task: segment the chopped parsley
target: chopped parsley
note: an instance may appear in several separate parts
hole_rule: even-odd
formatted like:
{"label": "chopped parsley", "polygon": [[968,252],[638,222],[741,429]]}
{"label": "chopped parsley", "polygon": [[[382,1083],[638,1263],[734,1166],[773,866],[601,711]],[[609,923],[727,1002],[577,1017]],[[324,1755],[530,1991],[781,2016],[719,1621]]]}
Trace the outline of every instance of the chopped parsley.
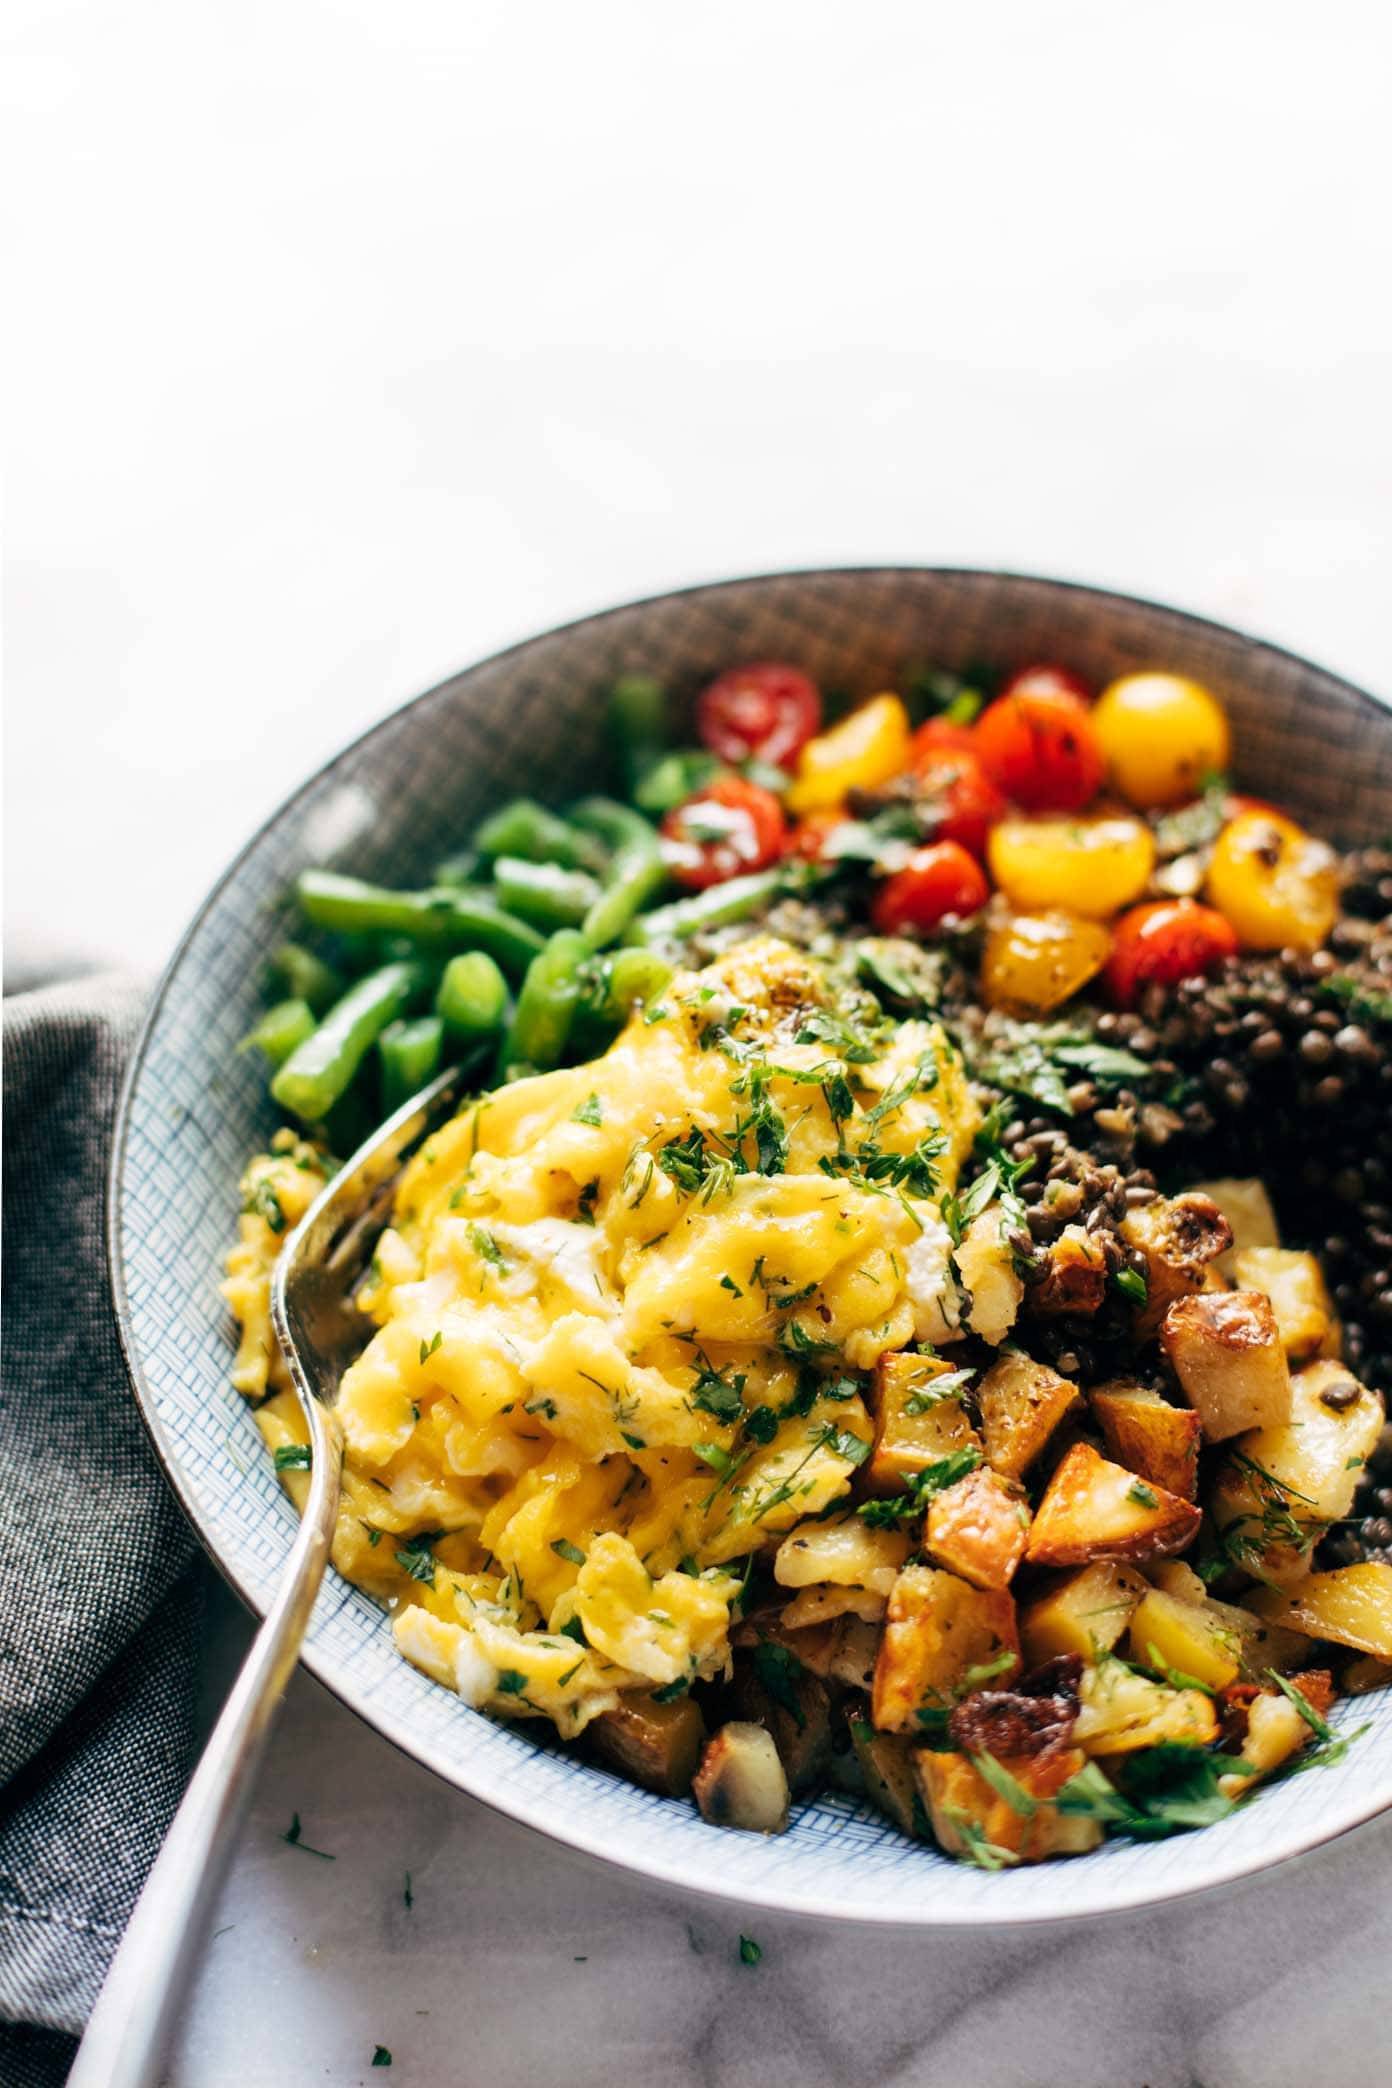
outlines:
{"label": "chopped parsley", "polygon": [[370,2063],[373,2068],[384,2068],[391,2067],[393,2063],[393,2057],[391,2051],[386,2047],[377,2043],[374,2047],[373,2055]]}
{"label": "chopped parsley", "polygon": [[592,1091],[583,1102],[574,1110],[571,1121],[591,1127],[600,1127],[603,1122],[603,1110],[598,1094]]}
{"label": "chopped parsley", "polygon": [[294,1811],[290,1826],[280,1837],[285,1843],[321,1860],[333,1861],[337,1858],[331,1853],[305,1843],[302,1838],[302,1829],[300,1815]]}
{"label": "chopped parsley", "polygon": [[1159,1507],[1159,1498],[1153,1489],[1142,1480],[1135,1478],[1128,1489],[1127,1498],[1135,1504],[1147,1509],[1154,1509]]}
{"label": "chopped parsley", "polygon": [[1116,1290],[1138,1309],[1145,1307],[1148,1301],[1148,1284],[1146,1276],[1142,1272],[1124,1267],[1114,1272],[1112,1281]]}
{"label": "chopped parsley", "polygon": [[1029,1820],[1035,1817],[1038,1803],[1013,1774],[991,1753],[983,1751],[971,1755],[970,1759],[983,1779],[1021,1819]]}
{"label": "chopped parsley", "polygon": [[422,1338],[419,1347],[419,1361],[422,1365],[441,1348],[443,1336],[441,1330],[437,1330],[428,1343]]}
{"label": "chopped parsley", "polygon": [[468,1237],[476,1253],[491,1266],[500,1270],[506,1267],[506,1259],[494,1236],[484,1228],[476,1224],[469,1224]]}
{"label": "chopped parsley", "polygon": [[586,1560],[586,1553],[568,1539],[561,1538],[552,1541],[550,1547],[555,1554],[568,1562],[577,1566],[583,1565]]}
{"label": "chopped parsley", "polygon": [[274,1467],[277,1472],[289,1470],[306,1470],[311,1467],[311,1449],[305,1445],[291,1444],[277,1447],[274,1452]]}
{"label": "chopped parsley", "polygon": [[427,1586],[433,1586],[435,1578],[435,1559],[430,1547],[436,1533],[423,1533],[408,1540],[394,1555],[397,1564],[414,1579]]}
{"label": "chopped parsley", "polygon": [[756,1940],[742,1933],[739,1938],[738,1952],[740,1961],[743,1965],[753,1967],[759,1964],[763,1955],[762,1948]]}
{"label": "chopped parsley", "polygon": [[507,1696],[522,1696],[526,1690],[528,1678],[524,1672],[505,1668],[498,1671],[496,1686],[497,1694]]}

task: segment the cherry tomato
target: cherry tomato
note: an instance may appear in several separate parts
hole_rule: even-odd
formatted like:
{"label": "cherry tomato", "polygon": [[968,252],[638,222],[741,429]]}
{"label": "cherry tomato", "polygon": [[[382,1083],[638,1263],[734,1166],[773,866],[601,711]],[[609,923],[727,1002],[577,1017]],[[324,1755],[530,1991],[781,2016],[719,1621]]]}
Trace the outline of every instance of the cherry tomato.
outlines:
{"label": "cherry tomato", "polygon": [[1133,1005],[1145,987],[1156,982],[1167,986],[1188,978],[1206,975],[1238,950],[1238,937],[1229,922],[1217,911],[1186,897],[1140,905],[1124,913],[1115,925],[1113,947],[1106,969],[1107,984],[1113,1000],[1124,1007]]}
{"label": "cherry tomato", "polygon": [[895,935],[906,931],[924,933],[936,927],[948,915],[965,916],[976,912],[989,897],[986,877],[974,857],[956,841],[938,841],[915,850],[904,867],[885,880],[876,894],[871,908],[875,926],[882,934]]}
{"label": "cherry tomato", "polygon": [[933,830],[935,840],[957,841],[976,856],[984,856],[988,832],[1006,813],[1006,802],[987,775],[977,754],[972,750],[934,746],[918,756],[914,765],[919,792],[940,814]]}
{"label": "cherry tomato", "polygon": [[772,793],[737,776],[725,774],[663,817],[661,830],[665,841],[664,856],[674,877],[687,887],[698,890],[768,866],[786,852],[789,836],[781,805]]}
{"label": "cherry tomato", "polygon": [[1104,759],[1091,718],[1083,685],[1064,669],[1041,665],[1019,672],[978,720],[974,729],[975,749],[990,779],[1010,798],[1028,810],[1078,810],[1094,796],[1104,775]]}
{"label": "cherry tomato", "polygon": [[722,760],[735,765],[753,758],[780,768],[788,768],[805,743],[817,733],[821,718],[821,700],[816,685],[797,668],[780,662],[762,661],[727,671],[707,686],[697,700],[697,727],[702,742]]}
{"label": "cherry tomato", "polygon": [[954,723],[943,717],[931,718],[915,730],[911,743],[911,761],[915,767],[926,755],[947,749],[975,752],[974,732],[972,726]]}

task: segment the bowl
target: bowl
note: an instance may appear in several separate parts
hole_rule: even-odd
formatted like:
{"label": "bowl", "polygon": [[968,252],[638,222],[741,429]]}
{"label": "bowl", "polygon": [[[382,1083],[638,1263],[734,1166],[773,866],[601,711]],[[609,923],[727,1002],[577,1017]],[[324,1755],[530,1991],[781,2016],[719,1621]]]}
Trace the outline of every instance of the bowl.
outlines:
{"label": "bowl", "polygon": [[[239,1171],[273,1126],[260,1071],[234,1048],[255,1021],[266,953],[290,921],[285,896],[305,865],[337,865],[403,885],[420,881],[504,795],[572,796],[602,770],[604,686],[625,670],[655,673],[682,702],[722,667],[756,656],[793,659],[825,686],[863,697],[892,682],[907,661],[1016,667],[1038,657],[1061,659],[1094,681],[1153,664],[1194,674],[1213,687],[1233,715],[1240,781],[1344,842],[1368,841],[1392,828],[1392,714],[1368,695],[1278,648],[1162,606],[1050,580],[980,571],[852,569],[779,574],[695,588],[618,608],[540,636],[463,671],[386,718],[305,783],[250,841],[198,912],[160,984],[125,1086],[109,1185],[109,1243],[121,1338],[137,1396],[162,1463],[197,1532],[232,1585],[258,1615],[267,1609],[296,1525],[249,1414],[229,1384],[229,1323],[217,1289],[224,1252],[235,1229]],[[543,1740],[538,1731],[493,1723],[414,1669],[395,1651],[382,1608],[330,1572],[303,1653],[308,1668],[382,1735],[452,1784],[560,1842],[658,1880],[755,1906],[842,1920],[928,1926],[1045,1921],[1120,1910],[1226,1882],[1326,1841],[1392,1804],[1392,1691],[1338,1707],[1336,1724],[1371,1723],[1340,1764],[1271,1787],[1217,1826],[1150,1845],[1115,1841],[1084,1857],[995,1874],[964,1867],[904,1838],[866,1805],[836,1793],[795,1805],[789,1831],[771,1839],[706,1826],[689,1802],[649,1794]]]}

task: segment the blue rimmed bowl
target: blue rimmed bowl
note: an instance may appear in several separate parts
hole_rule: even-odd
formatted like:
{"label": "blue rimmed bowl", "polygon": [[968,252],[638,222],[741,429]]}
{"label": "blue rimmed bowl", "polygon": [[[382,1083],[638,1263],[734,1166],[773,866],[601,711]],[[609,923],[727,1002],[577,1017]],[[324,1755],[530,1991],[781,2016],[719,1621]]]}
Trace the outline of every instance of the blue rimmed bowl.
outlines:
{"label": "blue rimmed bowl", "polygon": [[[264,1613],[291,1543],[295,1523],[250,1415],[229,1384],[229,1324],[217,1289],[245,1161],[274,1127],[259,1071],[234,1049],[257,1017],[266,952],[291,924],[285,897],[302,867],[332,864],[402,885],[418,882],[504,797],[520,792],[561,800],[579,793],[603,767],[604,689],[622,671],[656,673],[682,702],[721,668],[750,657],[788,657],[825,685],[863,696],[892,683],[907,662],[1017,664],[1057,657],[1096,681],[1151,664],[1194,674],[1214,688],[1233,716],[1239,781],[1344,842],[1368,841],[1392,829],[1392,713],[1372,697],[1290,654],[1209,622],[1130,598],[1032,577],[938,569],[850,569],[773,575],[696,588],[615,609],[543,635],[463,671],[385,719],[304,784],[253,838],[200,908],[160,985],[125,1088],[109,1187],[109,1246],[122,1339],[136,1394],[171,1483],[210,1554],[253,1611]],[[1341,1764],[1269,1788],[1218,1826],[1156,1844],[1112,1843],[1085,1857],[994,1875],[961,1866],[905,1839],[867,1806],[835,1794],[796,1804],[788,1833],[771,1840],[708,1827],[688,1802],[657,1797],[539,1740],[528,1727],[496,1725],[412,1668],[395,1651],[382,1609],[331,1572],[303,1653],[310,1670],[390,1741],[463,1790],[568,1845],[665,1882],[753,1905],[830,1918],[917,1926],[1042,1921],[1121,1910],[1229,1881],[1329,1840],[1392,1804],[1392,1691],[1338,1707],[1335,1723],[1372,1723]]]}

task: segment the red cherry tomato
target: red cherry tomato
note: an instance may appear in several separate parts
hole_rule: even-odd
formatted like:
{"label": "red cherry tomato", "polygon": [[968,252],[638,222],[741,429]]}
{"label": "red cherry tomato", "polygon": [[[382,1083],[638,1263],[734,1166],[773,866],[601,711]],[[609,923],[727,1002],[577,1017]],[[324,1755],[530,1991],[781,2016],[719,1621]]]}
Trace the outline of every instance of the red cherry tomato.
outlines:
{"label": "red cherry tomato", "polygon": [[1069,811],[1081,808],[1097,793],[1106,764],[1090,717],[1084,686],[1066,670],[1044,665],[1019,672],[978,720],[974,730],[975,749],[989,777],[1009,798],[1026,809]]}
{"label": "red cherry tomato", "polygon": [[871,903],[874,926],[886,935],[931,931],[948,915],[965,916],[976,912],[988,898],[988,883],[978,862],[957,841],[938,841],[914,851],[906,865],[883,882]]}
{"label": "red cherry tomato", "polygon": [[943,717],[935,717],[928,720],[914,732],[911,742],[911,759],[914,766],[930,753],[946,749],[976,752],[972,726],[951,722]]}
{"label": "red cherry tomato", "polygon": [[817,733],[821,719],[821,700],[816,685],[802,671],[785,663],[762,661],[727,671],[706,687],[697,700],[697,729],[702,742],[719,758],[734,765],[753,758],[786,769],[807,741]]}
{"label": "red cherry tomato", "polygon": [[939,812],[938,824],[933,828],[934,839],[956,841],[975,855],[984,856],[988,830],[1006,814],[1006,802],[987,775],[975,751],[933,746],[915,762],[915,773],[921,796]]}
{"label": "red cherry tomato", "polygon": [[1115,924],[1113,945],[1105,976],[1112,999],[1124,1008],[1135,1004],[1145,987],[1153,983],[1170,985],[1187,978],[1206,975],[1238,950],[1237,934],[1222,914],[1189,898],[1181,898],[1140,905],[1124,913]]}
{"label": "red cherry tomato", "polygon": [[664,856],[673,875],[689,889],[700,890],[738,875],[767,867],[787,851],[789,835],[781,804],[772,793],[737,776],[724,774],[663,818]]}

